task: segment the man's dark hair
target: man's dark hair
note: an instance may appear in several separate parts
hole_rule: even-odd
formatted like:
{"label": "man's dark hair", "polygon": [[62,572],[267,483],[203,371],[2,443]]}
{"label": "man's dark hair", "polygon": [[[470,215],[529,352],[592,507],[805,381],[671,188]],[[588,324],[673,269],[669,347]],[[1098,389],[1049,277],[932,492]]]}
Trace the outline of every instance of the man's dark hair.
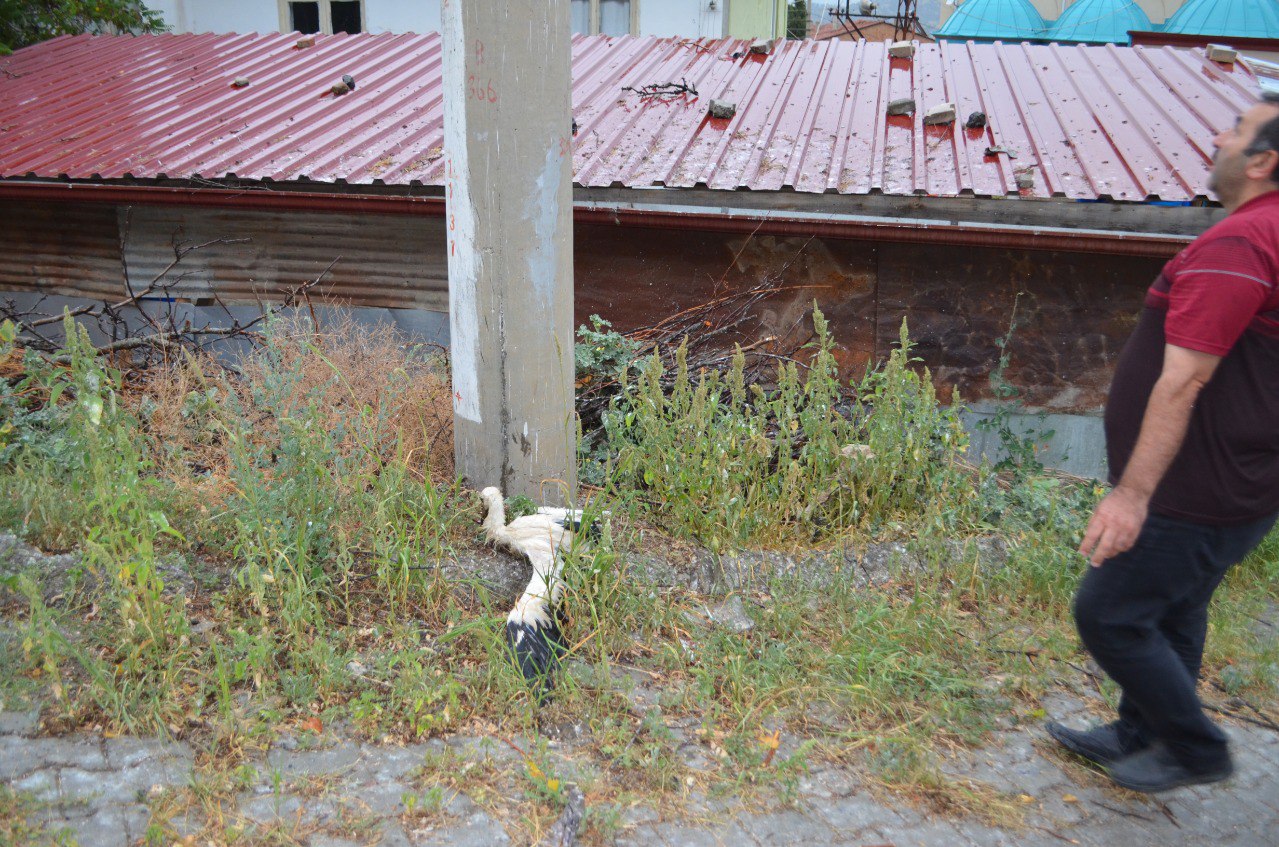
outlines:
{"label": "man's dark hair", "polygon": [[[1279,115],[1264,124],[1259,128],[1253,140],[1244,151],[1248,156],[1273,150],[1279,151]],[[1279,105],[1279,91],[1264,91],[1261,96],[1261,101],[1268,104]],[[1279,181],[1274,179],[1272,174],[1272,181]]]}

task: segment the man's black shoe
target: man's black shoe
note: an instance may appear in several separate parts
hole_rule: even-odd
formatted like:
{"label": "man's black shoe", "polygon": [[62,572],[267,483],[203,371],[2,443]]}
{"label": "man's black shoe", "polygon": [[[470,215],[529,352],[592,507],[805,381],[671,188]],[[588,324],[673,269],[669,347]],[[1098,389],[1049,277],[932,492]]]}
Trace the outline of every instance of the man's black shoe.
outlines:
{"label": "man's black shoe", "polygon": [[1180,763],[1161,743],[1119,760],[1109,767],[1109,775],[1115,783],[1131,790],[1146,793],[1158,792],[1182,786],[1212,783],[1226,779],[1232,775],[1234,768],[1229,756],[1217,767],[1205,770],[1193,770]]}
{"label": "man's black shoe", "polygon": [[1140,746],[1122,743],[1117,723],[1108,724],[1089,730],[1075,730],[1055,722],[1048,722],[1045,726],[1046,731],[1056,742],[1069,751],[1098,765],[1106,766],[1140,750]]}

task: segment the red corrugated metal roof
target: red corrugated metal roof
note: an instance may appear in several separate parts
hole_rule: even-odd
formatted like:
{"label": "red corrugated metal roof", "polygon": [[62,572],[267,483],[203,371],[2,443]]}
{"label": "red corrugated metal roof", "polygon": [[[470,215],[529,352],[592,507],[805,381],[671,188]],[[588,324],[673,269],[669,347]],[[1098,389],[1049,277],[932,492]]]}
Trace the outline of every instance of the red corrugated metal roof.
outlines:
{"label": "red corrugated metal roof", "polygon": [[[748,54],[746,41],[576,37],[573,44],[576,181],[582,186],[689,187],[735,190],[993,196],[1016,193],[1016,171],[1034,170],[1033,197],[1188,200],[1204,194],[1214,135],[1258,97],[1258,82],[1243,62],[1229,68],[1206,60],[1200,50],[1012,44],[918,44],[914,60],[890,59],[882,42],[781,41],[771,56]],[[0,177],[298,180],[408,186],[442,183],[441,41],[439,35],[317,35],[315,47],[298,50],[295,35],[64,36],[0,59]],[[699,96],[645,99],[623,88],[684,80],[696,87]],[[952,126],[922,126],[923,111],[946,100],[956,102],[960,121]],[[915,117],[885,117],[885,103],[909,95],[919,104]],[[737,102],[734,119],[710,119],[706,110],[711,98]],[[356,77],[356,92],[336,98],[328,90],[345,73]],[[972,111],[984,111],[990,120],[983,131],[962,128]],[[230,84],[241,75],[252,81],[245,89]],[[984,154],[993,145],[1017,156]]]}

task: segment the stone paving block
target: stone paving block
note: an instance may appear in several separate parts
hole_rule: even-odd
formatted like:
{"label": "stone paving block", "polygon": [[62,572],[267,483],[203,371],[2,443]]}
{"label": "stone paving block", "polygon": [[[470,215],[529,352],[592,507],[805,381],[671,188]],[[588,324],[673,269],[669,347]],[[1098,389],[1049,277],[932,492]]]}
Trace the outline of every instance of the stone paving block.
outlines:
{"label": "stone paving block", "polygon": [[287,795],[264,794],[243,799],[239,805],[239,812],[244,818],[259,824],[270,824],[281,821],[294,821],[304,809],[304,802],[295,796]]}
{"label": "stone paving block", "polygon": [[138,791],[126,782],[119,779],[118,775],[107,771],[88,771],[73,767],[60,768],[57,775],[60,797],[65,800],[99,801],[105,803],[123,803],[136,802]]}
{"label": "stone paving block", "polygon": [[[1004,778],[999,785],[990,780],[985,781],[999,790],[1014,794],[1025,794],[1035,797],[1055,793],[1063,793],[1070,782],[1060,768],[1041,758],[1036,759],[1012,765],[1003,770]],[[995,765],[994,772],[998,773],[1002,770]]]}
{"label": "stone paving block", "polygon": [[381,837],[377,843],[379,847],[416,847],[398,823],[390,823],[383,829]]}
{"label": "stone paving block", "polygon": [[108,761],[98,740],[87,736],[71,736],[64,738],[48,738],[20,739],[20,748],[31,761],[39,762],[43,765],[74,766],[88,770],[100,770],[108,768]]}
{"label": "stone paving block", "polygon": [[640,824],[654,822],[660,819],[660,815],[653,809],[646,806],[638,805],[626,809],[621,813],[621,821],[624,826],[632,826]]}
{"label": "stone paving block", "polygon": [[68,827],[73,833],[78,847],[128,847],[145,834],[150,815],[144,810],[135,806],[101,808],[92,816],[69,823]]}
{"label": "stone paving block", "polygon": [[659,844],[662,842],[654,840],[654,836],[646,833],[634,832],[624,832],[617,835],[613,843],[613,847],[650,847],[650,845]]}
{"label": "stone paving block", "polygon": [[168,825],[177,835],[179,839],[198,834],[204,827],[204,821],[201,814],[196,810],[188,814],[179,814],[168,820]]}
{"label": "stone paving block", "polygon": [[1025,833],[1019,832],[1014,834],[991,828],[972,821],[959,821],[953,825],[960,838],[964,839],[960,843],[974,847],[1027,847],[1024,843]]}
{"label": "stone paving block", "polygon": [[[1089,813],[1084,804],[1079,800],[1076,792],[1064,791],[1059,793],[1049,794],[1039,797],[1038,810],[1047,823],[1058,826],[1073,826],[1086,821],[1089,817]],[[1068,802],[1064,799],[1067,795],[1076,797],[1075,802]]]}
{"label": "stone paving block", "polygon": [[[634,843],[643,844],[663,843],[678,847],[722,847],[732,844],[717,834],[715,830],[704,828],[699,826],[682,824],[677,822],[667,822],[646,827],[652,839],[638,838],[641,830],[636,831],[637,839]],[[752,844],[750,840],[745,844]]]}
{"label": "stone paving block", "polygon": [[885,843],[892,844],[896,847],[964,847],[970,847],[971,841],[950,824],[943,821],[933,821],[910,827],[896,828],[889,827],[880,831],[879,835]]}
{"label": "stone paving block", "polygon": [[362,750],[358,744],[348,741],[326,748],[308,750],[288,751],[273,749],[268,753],[264,770],[266,773],[278,772],[287,777],[349,771],[362,758]]}
{"label": "stone paving block", "polygon": [[150,761],[161,759],[170,759],[193,760],[193,755],[189,747],[183,744],[151,738],[139,738],[123,736],[103,740],[102,745],[109,767],[123,769],[137,766]]}
{"label": "stone paving block", "polygon": [[193,766],[190,762],[173,759],[167,760],[147,760],[135,766],[114,773],[113,776],[122,791],[145,795],[154,787],[173,788],[185,786],[190,784]]}
{"label": "stone paving block", "polygon": [[470,815],[452,825],[421,832],[414,831],[410,833],[410,840],[419,847],[488,847],[488,845],[499,845],[510,844],[510,838],[498,822],[490,816],[478,809]]}
{"label": "stone paving block", "polygon": [[[764,845],[793,844],[798,845],[810,843],[801,833],[796,833],[794,837],[788,834],[781,835],[780,840],[769,840],[757,833],[755,829],[753,820],[741,820],[731,822],[720,829],[716,834],[719,839],[719,843],[729,847],[752,847],[752,845]],[[833,833],[826,829],[828,841],[824,842],[811,842],[830,844]]]}
{"label": "stone paving block", "polygon": [[[1197,845],[1202,842],[1192,835],[1188,838],[1153,808],[1134,812],[1142,817],[1129,817],[1118,815],[1094,818],[1090,823],[1073,828],[1068,835],[1079,841],[1082,847],[1106,847],[1146,845]],[[1214,838],[1208,844],[1217,845],[1231,842]],[[1115,808],[1123,808],[1120,804],[1114,803]]]}
{"label": "stone paving block", "polygon": [[51,802],[57,799],[58,793],[56,771],[52,769],[45,769],[31,773],[12,782],[10,787],[16,792],[26,794],[39,801]]}
{"label": "stone paving block", "polygon": [[397,781],[387,781],[385,782],[376,782],[348,788],[346,792],[347,796],[357,800],[373,814],[380,816],[397,816],[404,811],[403,796],[411,790],[407,784]]}
{"label": "stone paving block", "polygon": [[733,822],[741,831],[762,844],[819,844],[824,845],[832,843],[837,833],[816,814],[804,814],[795,810],[784,810],[771,813],[736,817]]}
{"label": "stone paving block", "polygon": [[361,847],[363,842],[355,841],[322,833],[313,834],[309,839],[309,847]]}
{"label": "stone paving block", "polygon": [[834,831],[844,838],[855,838],[866,832],[875,831],[883,827],[901,826],[904,822],[903,818],[893,810],[884,806],[868,795],[862,794],[856,794],[817,805],[814,809]]}
{"label": "stone paving block", "polygon": [[29,736],[35,733],[38,727],[39,710],[26,710],[24,711],[0,712],[0,735],[8,735]]}
{"label": "stone paving block", "polygon": [[46,766],[44,762],[31,754],[33,742],[20,736],[12,735],[0,735],[0,780],[9,781],[38,769]]}
{"label": "stone paving block", "polygon": [[361,763],[373,779],[380,780],[400,779],[408,776],[423,764],[429,748],[425,745],[413,745],[406,747],[394,747],[386,746],[373,748],[365,747]]}
{"label": "stone paving block", "polygon": [[801,795],[825,799],[848,796],[860,787],[860,780],[846,768],[814,768],[809,775],[800,778],[799,791]]}

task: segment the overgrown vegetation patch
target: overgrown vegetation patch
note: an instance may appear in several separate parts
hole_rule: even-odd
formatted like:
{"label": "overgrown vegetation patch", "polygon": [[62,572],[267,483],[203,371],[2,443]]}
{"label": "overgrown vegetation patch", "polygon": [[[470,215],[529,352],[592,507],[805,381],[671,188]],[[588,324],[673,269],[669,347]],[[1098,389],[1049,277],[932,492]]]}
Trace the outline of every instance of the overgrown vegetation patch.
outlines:
{"label": "overgrown vegetation patch", "polygon": [[[469,562],[503,560],[479,547],[479,501],[452,478],[448,364],[437,351],[406,346],[391,334],[273,321],[258,352],[233,368],[186,353],[144,372],[98,355],[70,321],[64,353],[45,357],[0,341],[0,524],[47,551],[75,551],[59,568],[3,567],[2,707],[39,703],[44,728],[167,733],[190,738],[206,751],[191,789],[151,800],[157,834],[181,813],[203,815],[210,839],[235,840],[217,817],[245,780],[251,756],[284,733],[320,734],[332,727],[366,738],[416,741],[469,733],[515,754],[501,758],[445,753],[423,764],[406,803],[406,825],[447,814],[449,792],[462,792],[514,829],[537,834],[557,815],[570,779],[586,792],[588,838],[606,840],[632,803],[677,807],[694,793],[785,802],[807,770],[824,762],[853,762],[880,784],[951,811],[1016,820],[1016,802],[945,776],[938,764],[946,748],[978,744],[993,725],[1040,719],[1044,694],[1088,679],[1067,609],[1083,563],[1073,549],[1100,488],[1022,463],[998,472],[968,464],[955,398],[943,405],[912,358],[906,327],[891,358],[852,387],[839,381],[821,313],[805,363],[785,362],[768,382],[748,379],[741,353],[721,370],[689,368],[685,353],[639,358],[601,322],[584,334],[586,377],[613,386],[582,455],[597,481],[586,509],[602,537],[573,551],[566,566],[568,659],[549,703],[531,696],[498,637],[508,597]],[[860,578],[856,553],[819,585],[763,575],[739,594],[742,622],[730,627],[706,612],[713,599],[644,581],[634,559],[699,544],[719,553],[750,547],[862,549],[896,541],[901,558],[872,583]],[[1278,651],[1272,629],[1258,623],[1277,600],[1279,541],[1273,538],[1231,575],[1214,613],[1207,663],[1209,689],[1264,711],[1272,704]]]}

